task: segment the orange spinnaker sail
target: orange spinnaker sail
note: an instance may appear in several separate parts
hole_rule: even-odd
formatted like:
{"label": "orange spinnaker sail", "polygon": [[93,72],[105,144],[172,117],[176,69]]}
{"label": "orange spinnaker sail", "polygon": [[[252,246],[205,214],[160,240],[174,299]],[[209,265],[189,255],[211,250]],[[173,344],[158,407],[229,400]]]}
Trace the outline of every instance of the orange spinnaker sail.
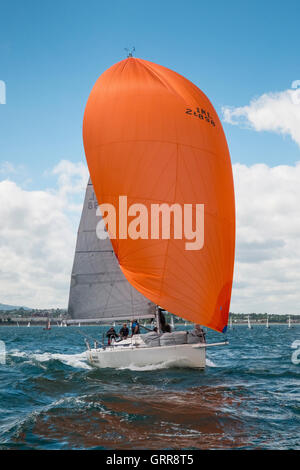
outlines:
{"label": "orange spinnaker sail", "polygon": [[200,89],[181,75],[162,66],[138,58],[129,58],[114,65],[102,74],[93,88],[86,106],[83,125],[83,133],[85,152],[92,181],[99,203],[109,203],[115,205],[118,221],[118,203],[120,194],[128,196],[128,206],[134,203],[143,203],[151,211],[150,204],[204,204],[204,245],[202,249],[189,251],[185,249],[186,240],[173,239],[165,240],[117,238],[111,241],[123,272],[130,283],[150,300],[176,315],[219,331],[224,331],[227,325],[233,277],[235,238],[235,212],[233,178],[229,152],[221,123],[211,103]]}

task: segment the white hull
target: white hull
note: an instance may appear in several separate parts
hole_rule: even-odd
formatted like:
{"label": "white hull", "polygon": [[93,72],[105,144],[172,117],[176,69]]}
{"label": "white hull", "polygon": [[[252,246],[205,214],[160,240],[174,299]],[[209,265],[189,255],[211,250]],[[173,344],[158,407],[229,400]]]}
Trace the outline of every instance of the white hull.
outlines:
{"label": "white hull", "polygon": [[204,369],[206,364],[206,349],[205,345],[185,344],[180,345],[149,347],[129,346],[125,347],[119,346],[106,347],[106,349],[93,349],[87,350],[87,358],[89,363],[94,366],[100,368],[115,368],[138,367],[143,367],[156,365],[197,368]]}

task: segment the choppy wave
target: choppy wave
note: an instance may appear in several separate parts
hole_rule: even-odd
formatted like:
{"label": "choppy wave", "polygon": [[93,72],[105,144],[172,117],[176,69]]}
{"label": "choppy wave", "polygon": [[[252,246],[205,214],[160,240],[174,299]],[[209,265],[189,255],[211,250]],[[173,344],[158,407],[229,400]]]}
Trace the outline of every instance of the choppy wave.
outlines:
{"label": "choppy wave", "polygon": [[[299,410],[299,381],[300,367],[291,362],[291,345],[300,335],[300,326],[289,330],[280,325],[269,330],[257,327],[250,330],[239,326],[229,333],[229,347],[209,348],[206,371],[181,367],[178,363],[170,362],[139,368],[132,366],[116,369],[94,369],[87,363],[82,336],[78,335],[76,328],[55,329],[41,334],[40,329],[0,328],[0,338],[6,343],[7,363],[0,365],[0,448],[19,449],[128,449],[132,448],[167,449],[195,448],[222,449],[234,448],[239,449],[299,449],[298,428]],[[97,327],[83,327],[81,331],[101,336],[103,331]],[[220,340],[216,333],[209,333],[209,342]]]}
{"label": "choppy wave", "polygon": [[34,360],[42,363],[50,361],[55,360],[62,362],[62,363],[75,368],[84,369],[93,369],[87,362],[86,356],[86,352],[81,353],[77,354],[66,354],[45,352],[43,353],[28,353],[16,350],[10,354],[13,357],[20,357]]}

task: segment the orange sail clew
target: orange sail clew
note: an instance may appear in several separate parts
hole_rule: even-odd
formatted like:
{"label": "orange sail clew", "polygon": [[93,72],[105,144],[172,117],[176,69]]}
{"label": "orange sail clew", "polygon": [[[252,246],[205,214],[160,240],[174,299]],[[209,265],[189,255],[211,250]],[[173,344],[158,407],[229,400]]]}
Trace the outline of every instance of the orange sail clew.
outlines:
{"label": "orange sail clew", "polygon": [[[112,204],[116,210],[116,238],[111,240],[122,271],[130,283],[145,296],[158,305],[178,316],[219,331],[226,331],[232,287],[235,243],[235,208],[232,169],[228,147],[222,126],[215,110],[206,95],[194,84],[179,74],[162,66],[137,58],[127,58],[108,69],[100,76],[92,90],[85,109],[83,128],[84,146],[90,174],[98,202]],[[182,219],[182,239],[174,237],[176,217],[170,214],[170,238],[163,238],[161,228],[158,238],[152,238],[150,218],[148,226],[148,237],[132,238],[120,232],[119,215],[119,196],[126,196],[127,207],[133,204],[143,204],[150,214],[154,203],[192,207],[193,222],[195,226],[196,206],[204,208],[202,243],[189,250]],[[134,217],[128,216],[129,223]]]}

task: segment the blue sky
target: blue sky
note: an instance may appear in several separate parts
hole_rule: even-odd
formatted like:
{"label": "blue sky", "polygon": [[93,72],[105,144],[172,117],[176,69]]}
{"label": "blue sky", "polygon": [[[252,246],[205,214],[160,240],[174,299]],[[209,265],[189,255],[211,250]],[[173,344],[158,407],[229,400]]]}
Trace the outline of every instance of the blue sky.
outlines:
{"label": "blue sky", "polygon": [[[0,79],[7,83],[7,104],[0,106],[0,158],[26,167],[31,179],[30,188],[44,187],[50,182],[41,174],[64,158],[73,161],[84,160],[81,133],[83,111],[89,93],[98,76],[108,67],[125,57],[124,47],[135,45],[137,56],[170,67],[193,81],[208,95],[221,117],[221,106],[244,106],[254,97],[266,92],[283,90],[290,87],[291,81],[300,77],[299,46],[299,19],[300,7],[297,1],[266,1],[262,2],[218,1],[129,1],[41,1],[36,0],[8,1],[1,0],[0,58]],[[240,128],[224,123],[233,162],[251,163],[265,162],[272,166],[283,163],[290,164],[299,159],[299,148],[290,138],[267,132],[258,133],[252,130]]]}
{"label": "blue sky", "polygon": [[300,79],[300,47],[299,28],[300,6],[299,1],[250,1],[154,0],[150,1],[0,0],[0,79],[7,84],[7,104],[0,104],[0,220],[5,222],[0,224],[0,303],[40,307],[57,306],[66,307],[77,227],[87,176],[82,141],[82,118],[88,96],[96,80],[103,71],[126,56],[125,47],[136,46],[136,56],[168,67],[187,77],[206,93],[222,119],[233,163],[237,209],[237,243],[232,311],[256,312],[299,313],[300,297],[300,203],[300,142],[300,89],[291,88],[292,82]]}

